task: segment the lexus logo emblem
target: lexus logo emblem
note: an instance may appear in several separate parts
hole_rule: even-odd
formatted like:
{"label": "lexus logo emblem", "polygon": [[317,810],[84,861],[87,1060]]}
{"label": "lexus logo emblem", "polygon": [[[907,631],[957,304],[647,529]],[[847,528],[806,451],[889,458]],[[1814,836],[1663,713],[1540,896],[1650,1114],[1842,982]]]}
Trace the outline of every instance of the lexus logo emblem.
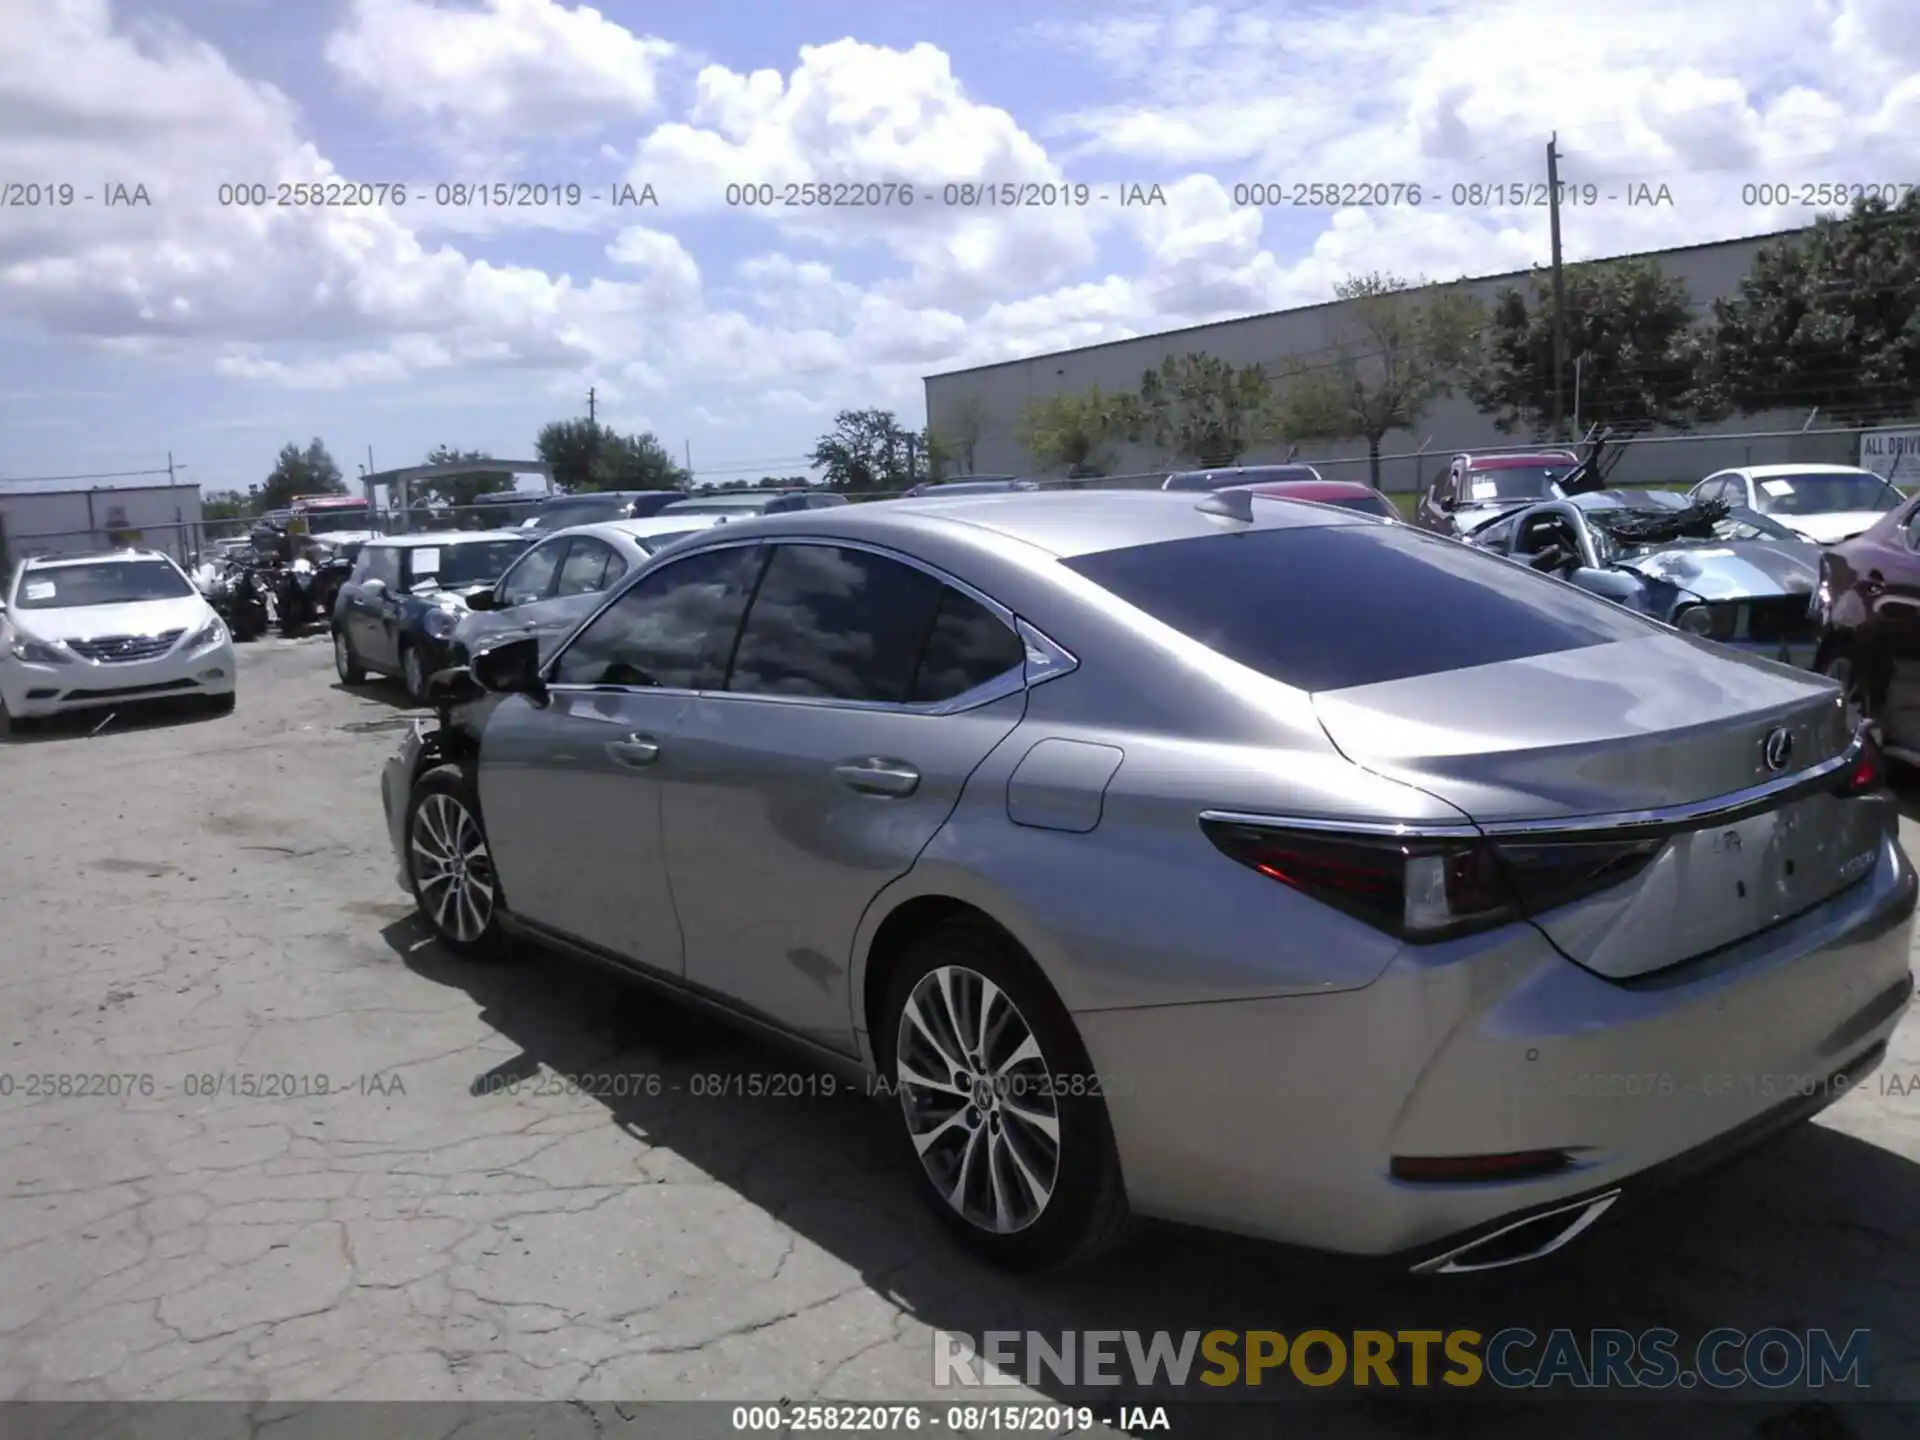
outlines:
{"label": "lexus logo emblem", "polygon": [[1778,772],[1784,770],[1790,761],[1793,749],[1793,737],[1786,728],[1776,728],[1766,735],[1763,745],[1763,759],[1769,771]]}

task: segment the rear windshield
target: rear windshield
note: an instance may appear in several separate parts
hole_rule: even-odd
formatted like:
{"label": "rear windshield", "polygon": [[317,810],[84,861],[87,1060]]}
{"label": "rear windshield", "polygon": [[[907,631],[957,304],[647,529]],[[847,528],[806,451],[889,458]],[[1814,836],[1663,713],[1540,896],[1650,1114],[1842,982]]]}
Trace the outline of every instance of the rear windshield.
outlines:
{"label": "rear windshield", "polygon": [[623,498],[615,499],[600,499],[563,504],[549,503],[534,517],[532,528],[544,532],[627,517],[631,502]]}
{"label": "rear windshield", "polygon": [[1498,556],[1404,526],[1342,524],[1320,527],[1248,530],[1091,553],[1062,563],[1152,617],[1244,666],[1305,691],[1339,690],[1667,633],[1663,627]]}

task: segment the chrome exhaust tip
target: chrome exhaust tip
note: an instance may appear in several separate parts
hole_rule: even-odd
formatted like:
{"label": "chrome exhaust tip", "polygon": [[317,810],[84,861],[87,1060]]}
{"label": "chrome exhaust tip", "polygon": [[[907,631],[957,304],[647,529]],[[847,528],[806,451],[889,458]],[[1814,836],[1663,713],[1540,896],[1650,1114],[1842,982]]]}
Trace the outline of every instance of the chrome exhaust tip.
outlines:
{"label": "chrome exhaust tip", "polygon": [[1622,1191],[1617,1189],[1570,1204],[1532,1215],[1413,1266],[1411,1273],[1429,1275],[1474,1273],[1534,1262],[1563,1248],[1597,1222],[1621,1197]]}

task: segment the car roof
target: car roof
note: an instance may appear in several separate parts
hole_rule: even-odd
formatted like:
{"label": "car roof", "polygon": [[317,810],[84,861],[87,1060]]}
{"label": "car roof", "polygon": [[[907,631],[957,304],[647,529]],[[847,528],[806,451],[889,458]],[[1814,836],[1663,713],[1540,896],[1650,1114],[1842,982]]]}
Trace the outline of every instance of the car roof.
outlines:
{"label": "car roof", "polygon": [[1363,482],[1335,480],[1304,480],[1266,482],[1240,487],[1262,496],[1308,500],[1320,500],[1330,498],[1370,498],[1384,495],[1372,486]]}
{"label": "car roof", "polygon": [[1868,475],[1877,480],[1881,478],[1875,472],[1851,465],[1823,463],[1780,463],[1732,468],[1715,474],[1722,476],[1730,474],[1748,477],[1756,480],[1785,475],[1824,474],[1847,475]]}
{"label": "car roof", "polygon": [[146,549],[127,547],[114,549],[80,552],[49,556],[29,556],[24,559],[22,567],[30,569],[56,568],[110,560],[172,563],[171,558],[162,552]]}
{"label": "car roof", "polygon": [[630,501],[637,498],[664,495],[686,495],[685,491],[671,490],[624,490],[620,491],[599,491],[537,497],[551,507],[558,508],[570,505],[583,505],[613,501]]}
{"label": "car roof", "polygon": [[663,534],[678,534],[711,527],[724,520],[724,516],[681,513],[677,515],[647,517],[635,519],[600,521],[555,530],[542,537],[542,543],[558,536],[588,535],[606,539],[651,537]]}
{"label": "car roof", "polygon": [[779,490],[751,490],[716,493],[698,493],[686,496],[683,500],[674,502],[674,506],[700,504],[747,505],[766,502],[785,495],[814,493],[807,490],[791,488]]}
{"label": "car roof", "polygon": [[503,540],[526,541],[528,537],[517,530],[482,530],[478,531],[461,531],[431,532],[400,536],[385,536],[365,542],[365,548],[383,547],[390,548],[415,548]]}
{"label": "car roof", "polygon": [[1568,450],[1549,449],[1534,452],[1482,455],[1464,452],[1453,458],[1466,460],[1472,469],[1496,469],[1530,467],[1545,464],[1561,464],[1578,463],[1578,457]]}
{"label": "car roof", "polygon": [[786,512],[729,522],[724,538],[785,535],[883,542],[933,532],[990,548],[996,539],[1013,540],[1061,558],[1139,545],[1216,535],[1225,527],[1264,529],[1378,524],[1376,518],[1308,503],[1261,497],[1252,521],[1236,521],[1204,508],[1213,492],[1143,491],[1013,492],[946,497],[903,497],[878,503]]}

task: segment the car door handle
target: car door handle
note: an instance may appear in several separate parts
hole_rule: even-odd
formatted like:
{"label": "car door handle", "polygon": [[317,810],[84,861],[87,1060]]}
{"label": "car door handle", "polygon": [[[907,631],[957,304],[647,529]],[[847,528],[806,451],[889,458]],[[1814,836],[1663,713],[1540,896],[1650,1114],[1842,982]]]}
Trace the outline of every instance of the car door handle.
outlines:
{"label": "car door handle", "polygon": [[634,734],[620,741],[610,742],[605,747],[608,754],[617,764],[632,768],[640,768],[651,764],[658,758],[660,745],[650,737]]}
{"label": "car door handle", "polygon": [[896,797],[909,796],[916,790],[921,778],[917,770],[903,762],[876,757],[868,757],[841,763],[834,767],[834,774],[843,784],[862,793]]}

